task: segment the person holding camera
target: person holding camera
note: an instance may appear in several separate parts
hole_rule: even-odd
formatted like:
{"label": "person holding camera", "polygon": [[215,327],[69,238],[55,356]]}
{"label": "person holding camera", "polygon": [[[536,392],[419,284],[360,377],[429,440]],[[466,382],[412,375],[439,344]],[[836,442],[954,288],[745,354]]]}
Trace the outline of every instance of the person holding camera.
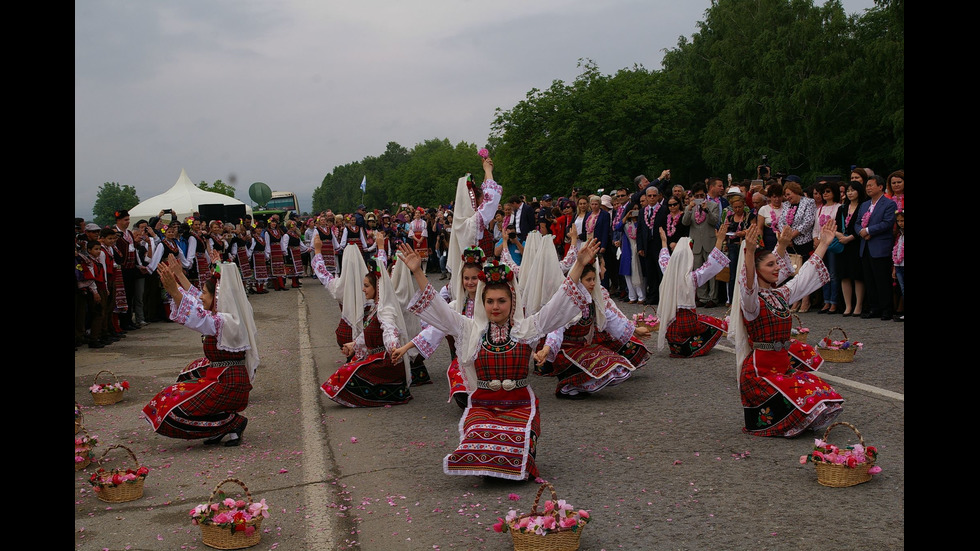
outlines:
{"label": "person holding camera", "polygon": [[[694,256],[693,263],[693,270],[700,268],[706,261],[714,248],[716,228],[719,226],[720,212],[718,203],[707,199],[707,188],[703,182],[697,182],[692,187],[692,199],[684,211],[682,218],[682,224],[689,227],[690,240]],[[697,306],[715,307],[716,285],[715,279],[711,276],[697,288]]]}
{"label": "person holding camera", "polygon": [[524,250],[525,241],[521,240],[516,230],[515,224],[508,225],[504,236],[499,240],[495,246],[494,254],[499,258],[503,252],[503,248],[506,244],[508,252],[516,265],[520,266],[522,262],[522,257]]}

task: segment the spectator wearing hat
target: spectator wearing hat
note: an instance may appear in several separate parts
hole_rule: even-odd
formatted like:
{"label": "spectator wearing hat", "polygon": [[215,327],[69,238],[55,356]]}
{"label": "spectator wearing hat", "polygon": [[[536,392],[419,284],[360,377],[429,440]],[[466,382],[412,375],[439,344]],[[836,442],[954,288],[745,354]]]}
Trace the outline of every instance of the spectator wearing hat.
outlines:
{"label": "spectator wearing hat", "polygon": [[366,228],[366,221],[365,217],[366,207],[364,204],[359,204],[354,215],[355,219],[356,225],[361,228]]}
{"label": "spectator wearing hat", "polygon": [[546,194],[540,199],[536,217],[536,222],[547,221],[550,225],[555,217],[552,215],[553,203],[553,199],[550,194]]}
{"label": "spectator wearing hat", "polygon": [[125,292],[118,295],[115,302],[114,311],[118,313],[122,329],[126,331],[140,329],[133,322],[132,312],[129,306],[132,301],[130,297],[135,296],[135,283],[140,274],[138,257],[135,236],[129,229],[131,221],[129,211],[124,209],[114,212],[116,222],[114,228],[120,235],[114,247],[114,255],[122,270],[122,281]]}

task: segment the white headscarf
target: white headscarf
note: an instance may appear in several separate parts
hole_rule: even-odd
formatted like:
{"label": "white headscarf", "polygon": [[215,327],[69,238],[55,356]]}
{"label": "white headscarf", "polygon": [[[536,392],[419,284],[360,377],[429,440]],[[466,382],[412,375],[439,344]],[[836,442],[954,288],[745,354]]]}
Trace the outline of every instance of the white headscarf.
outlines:
{"label": "white headscarf", "polygon": [[[749,343],[747,329],[745,325],[741,307],[741,291],[743,287],[745,264],[745,240],[743,240],[740,249],[738,264],[733,276],[737,278],[728,327],[728,338],[736,347],[736,381],[740,381],[740,373],[742,364],[751,351],[751,347]],[[757,280],[754,285],[759,285]]]}
{"label": "white headscarf", "polygon": [[256,338],[257,332],[254,321],[252,308],[248,300],[237,265],[229,262],[222,262],[220,266],[220,277],[216,286],[215,299],[218,314],[222,319],[222,323],[218,326],[217,345],[220,350],[231,352],[246,351],[246,365],[250,381],[254,380],[255,373],[259,364],[259,355]]}
{"label": "white headscarf", "polygon": [[462,253],[464,249],[476,245],[478,232],[477,223],[478,218],[470,196],[467,182],[471,174],[458,178],[454,207],[453,231],[451,232],[447,255],[447,267],[451,275],[450,288],[451,299],[457,300],[464,295],[461,270],[462,264]]}
{"label": "white headscarf", "polygon": [[[384,266],[380,266],[376,290],[377,315],[380,322],[396,327],[398,332],[398,346],[404,345],[409,339],[403,314],[404,309],[399,302],[390,277]],[[406,354],[403,358],[402,362],[405,370],[406,380],[410,385],[411,381],[411,358]]]}
{"label": "white headscarf", "polygon": [[365,300],[362,287],[364,278],[368,271],[361,252],[354,246],[350,246],[343,255],[341,275],[329,283],[328,290],[334,298],[342,301],[342,319],[349,324],[352,329],[352,337],[356,338],[363,330],[362,321],[364,313]]}
{"label": "white headscarf", "polygon": [[681,237],[676,244],[659,288],[660,300],[657,311],[660,317],[661,329],[658,333],[658,349],[663,350],[666,345],[666,330],[676,317],[676,312],[679,305],[692,306],[696,304],[696,289],[692,283],[690,277],[694,260],[689,237]]}
{"label": "white headscarf", "polygon": [[[407,267],[404,262],[396,261],[391,273],[391,281],[393,288],[393,293],[396,299],[401,312],[407,312],[413,298],[417,291],[417,286],[411,272]],[[406,316],[402,316],[406,331],[404,334],[406,337],[416,335],[421,331],[421,326],[420,319],[416,316]],[[418,350],[414,347],[409,350],[410,357],[413,358],[418,354]]]}
{"label": "white headscarf", "polygon": [[555,248],[550,240],[537,231],[532,231],[528,235],[519,275],[517,288],[527,315],[532,315],[538,312],[541,308],[557,291],[564,279]]}

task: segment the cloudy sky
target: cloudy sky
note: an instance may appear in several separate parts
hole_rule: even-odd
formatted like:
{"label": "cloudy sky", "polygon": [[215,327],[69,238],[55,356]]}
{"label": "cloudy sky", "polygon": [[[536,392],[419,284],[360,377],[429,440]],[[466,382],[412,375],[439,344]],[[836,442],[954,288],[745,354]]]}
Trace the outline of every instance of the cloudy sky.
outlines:
{"label": "cloudy sky", "polygon": [[[75,215],[89,218],[99,185],[108,180],[134,186],[142,200],[171,188],[183,167],[194,182],[235,179],[238,199],[248,202],[247,186],[256,181],[299,194],[302,209],[310,210],[312,191],[333,167],[382,153],[390,140],[409,148],[431,137],[484,144],[496,108],[509,109],[533,88],[547,88],[553,80],[574,80],[579,58],[592,58],[606,75],[636,64],[659,69],[664,49],[676,46],[679,35],[691,36],[709,4],[709,0],[536,0],[532,1],[414,0],[169,0],[165,1],[75,0]],[[873,6],[873,0],[844,0],[848,14]]]}

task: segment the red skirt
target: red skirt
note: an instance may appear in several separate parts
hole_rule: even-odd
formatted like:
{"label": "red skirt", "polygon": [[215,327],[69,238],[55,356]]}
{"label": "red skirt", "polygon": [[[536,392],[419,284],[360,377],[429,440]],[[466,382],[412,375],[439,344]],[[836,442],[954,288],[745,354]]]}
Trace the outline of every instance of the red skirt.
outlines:
{"label": "red skirt", "polygon": [[536,439],[540,432],[540,420],[537,398],[528,386],[513,391],[478,389],[472,394],[459,425],[460,443],[456,450],[446,456],[443,463],[444,472],[449,475],[463,475],[490,476],[515,480],[533,479],[539,475],[535,461]]}
{"label": "red skirt", "polygon": [[178,377],[177,382],[158,393],[143,409],[143,415],[158,434],[174,438],[187,439],[209,438],[231,432],[240,432],[247,422],[246,418],[238,413],[247,408],[251,386],[246,367],[242,365],[214,368],[209,367],[211,362],[205,357],[191,362]]}
{"label": "red skirt", "polygon": [[357,361],[349,362],[336,371],[321,387],[331,400],[348,407],[376,407],[403,404],[412,399],[401,363],[393,366],[386,352],[379,352]]}
{"label": "red skirt", "polygon": [[675,318],[666,330],[666,339],[670,348],[670,357],[690,358],[702,356],[708,353],[716,344],[726,329],[724,322],[714,317],[703,315],[697,315],[694,310],[678,307]]}

